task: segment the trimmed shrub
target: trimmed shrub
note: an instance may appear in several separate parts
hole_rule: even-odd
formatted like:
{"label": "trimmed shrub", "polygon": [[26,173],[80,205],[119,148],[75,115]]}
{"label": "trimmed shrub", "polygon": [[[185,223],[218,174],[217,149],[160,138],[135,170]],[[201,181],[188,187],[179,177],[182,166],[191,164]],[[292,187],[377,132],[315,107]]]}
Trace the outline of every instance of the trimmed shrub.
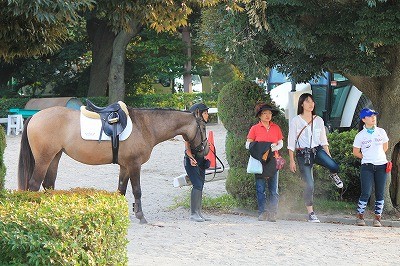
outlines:
{"label": "trimmed shrub", "polygon": [[240,206],[246,208],[251,209],[255,209],[257,206],[255,187],[255,182],[254,175],[246,173],[246,167],[233,167],[231,166],[228,172],[226,183],[226,188],[227,192],[233,196],[238,202]]}
{"label": "trimmed shrub", "polygon": [[[253,125],[258,121],[254,114],[254,108],[258,102],[263,101],[270,102],[269,97],[265,94],[265,90],[251,81],[234,81],[223,87],[218,96],[218,107],[219,117],[227,130],[239,137],[246,137],[249,129]],[[244,148],[244,141],[243,146]]]}
{"label": "trimmed shrub", "polygon": [[70,191],[24,192],[9,192],[3,191],[0,196],[0,265],[127,265],[127,232],[130,221],[125,197],[119,194],[102,191],[77,189]]}
{"label": "trimmed shrub", "polygon": [[225,147],[226,154],[226,158],[230,166],[236,166],[240,167],[247,166],[247,164],[249,156],[249,151],[244,148],[244,147],[246,140],[241,137],[237,137],[235,134],[230,131],[227,131]]}

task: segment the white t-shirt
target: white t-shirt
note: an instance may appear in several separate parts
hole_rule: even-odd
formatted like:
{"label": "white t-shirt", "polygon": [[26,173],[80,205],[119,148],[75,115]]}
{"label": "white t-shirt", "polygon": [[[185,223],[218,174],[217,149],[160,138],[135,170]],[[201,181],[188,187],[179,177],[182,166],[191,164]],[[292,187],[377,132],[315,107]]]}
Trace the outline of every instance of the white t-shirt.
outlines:
{"label": "white t-shirt", "polygon": [[362,164],[366,163],[370,163],[376,165],[382,165],[387,163],[386,155],[383,149],[383,144],[389,141],[386,131],[383,128],[375,127],[374,133],[368,133],[365,128],[358,133],[355,138],[353,143],[353,147],[360,148],[362,153],[363,157],[361,161]]}
{"label": "white t-shirt", "polygon": [[[293,151],[297,148],[307,148],[311,147],[312,148],[316,147],[320,145],[328,145],[328,142],[324,122],[322,118],[318,116],[316,116],[312,123],[308,124],[299,114],[291,120],[289,125],[288,144],[287,148]],[[298,141],[296,144],[296,139],[300,132],[305,126],[307,127],[303,130],[298,139]]]}

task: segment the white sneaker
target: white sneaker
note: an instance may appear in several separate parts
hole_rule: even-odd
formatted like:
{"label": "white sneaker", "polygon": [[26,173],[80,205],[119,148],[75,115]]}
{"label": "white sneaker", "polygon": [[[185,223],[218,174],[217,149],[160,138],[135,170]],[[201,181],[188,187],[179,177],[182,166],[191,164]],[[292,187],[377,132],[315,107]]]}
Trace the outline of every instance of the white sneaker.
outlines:
{"label": "white sneaker", "polygon": [[315,212],[313,212],[309,214],[308,222],[316,223],[320,223],[320,221],[314,213]]}
{"label": "white sneaker", "polygon": [[330,174],[330,178],[334,181],[335,185],[339,188],[343,188],[343,183],[340,178],[337,174],[338,173],[333,173],[335,174]]}

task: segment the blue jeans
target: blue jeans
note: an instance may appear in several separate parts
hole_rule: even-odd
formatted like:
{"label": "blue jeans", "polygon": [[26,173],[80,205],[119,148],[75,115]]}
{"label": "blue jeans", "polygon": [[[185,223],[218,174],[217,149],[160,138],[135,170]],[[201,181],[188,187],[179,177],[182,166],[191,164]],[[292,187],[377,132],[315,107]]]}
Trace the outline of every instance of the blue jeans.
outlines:
{"label": "blue jeans", "polygon": [[382,213],[384,198],[384,193],[386,182],[387,175],[386,170],[386,164],[380,165],[366,164],[362,164],[360,171],[361,193],[359,200],[359,207],[358,212],[363,213],[371,194],[373,185],[375,185],[375,214],[380,214]]}
{"label": "blue jeans", "polygon": [[205,179],[205,167],[204,169],[205,159],[203,158],[196,158],[198,165],[199,166],[193,166],[190,164],[190,160],[188,156],[184,156],[184,166],[188,176],[193,186],[193,188],[197,189],[201,191],[203,190]]}
{"label": "blue jeans", "polygon": [[313,168],[313,163],[310,164],[312,165],[305,165],[304,162],[304,156],[302,156],[296,155],[296,157],[301,175],[303,180],[305,183],[305,187],[303,195],[305,204],[307,206],[313,206],[313,198],[314,189]]}
{"label": "blue jeans", "polygon": [[[256,178],[256,192],[258,207],[258,214],[262,214],[261,213],[266,211],[269,213],[276,213],[278,208],[279,197],[278,188],[279,175],[279,171],[278,170],[274,176],[267,179],[263,178]],[[269,199],[267,209],[266,206],[266,184],[268,184]]]}
{"label": "blue jeans", "polygon": [[314,163],[315,163],[322,166],[326,168],[332,173],[338,173],[339,169],[339,165],[326,153],[322,146],[318,146],[317,148],[316,146],[317,151],[317,155],[315,156]]}

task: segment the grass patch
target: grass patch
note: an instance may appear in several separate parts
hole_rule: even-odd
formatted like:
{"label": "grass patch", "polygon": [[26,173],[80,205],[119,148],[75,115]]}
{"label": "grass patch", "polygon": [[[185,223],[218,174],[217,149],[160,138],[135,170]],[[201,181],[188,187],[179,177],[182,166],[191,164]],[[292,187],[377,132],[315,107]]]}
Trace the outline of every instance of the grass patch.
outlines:
{"label": "grass patch", "polygon": [[[239,205],[237,200],[232,197],[231,195],[227,194],[223,194],[223,195],[216,197],[212,197],[205,195],[203,195],[202,204],[202,209],[204,210],[216,212],[228,213],[230,212]],[[184,197],[179,197],[174,199],[175,203],[171,208],[171,209],[175,209],[181,207],[188,208],[189,210],[190,206],[190,191],[183,196]]]}
{"label": "grass patch", "polygon": [[316,199],[314,205],[316,209],[317,209],[319,213],[332,214],[355,214],[356,210],[357,207],[356,202],[336,201],[323,199]]}
{"label": "grass patch", "polygon": [[222,195],[214,198],[206,196],[207,197],[203,197],[203,201],[202,205],[203,209],[205,209],[211,211],[217,211],[226,213],[229,212],[238,206],[238,201],[228,194],[224,194]]}

